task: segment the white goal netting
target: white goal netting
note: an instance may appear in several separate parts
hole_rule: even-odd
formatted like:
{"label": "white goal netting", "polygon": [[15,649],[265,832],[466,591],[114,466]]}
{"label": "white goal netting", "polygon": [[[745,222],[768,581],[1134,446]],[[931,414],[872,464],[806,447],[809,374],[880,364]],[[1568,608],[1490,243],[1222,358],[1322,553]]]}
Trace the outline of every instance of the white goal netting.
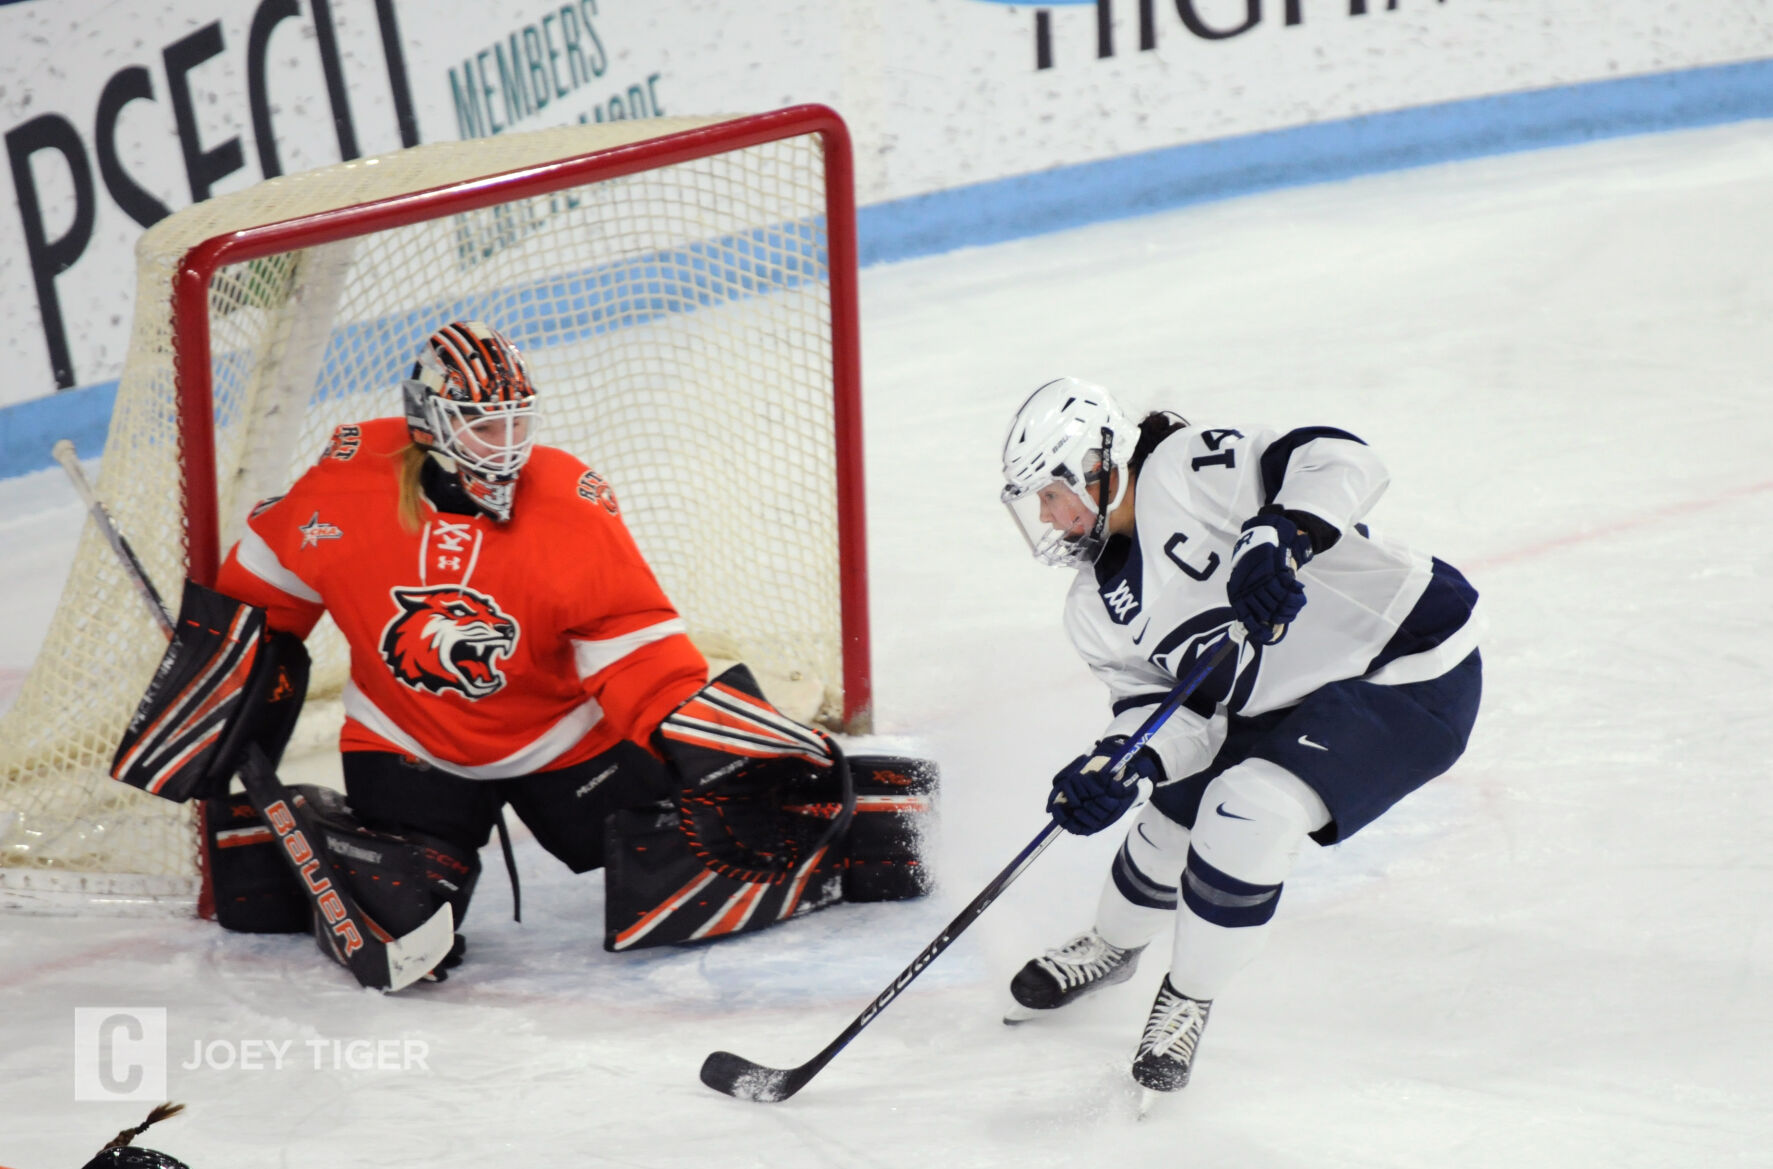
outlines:
{"label": "white goal netting", "polygon": [[[334,425],[400,413],[398,385],[429,332],[452,319],[484,319],[514,339],[545,398],[541,441],[571,450],[612,481],[638,543],[709,657],[747,661],[796,715],[835,723],[844,715],[837,468],[834,416],[833,321],[823,141],[807,133],[543,193],[512,179],[494,206],[311,243],[298,232],[291,250],[218,270],[208,289],[219,547],[231,544],[253,502],[280,492],[317,457]],[[109,758],[165,644],[111,553],[90,522],[39,660],[0,725],[0,903],[29,904],[32,891],[71,891],[92,902],[188,903],[198,878],[193,813],[108,780]],[[173,311],[174,277],[193,246],[224,233],[325,214],[525,169],[731,120],[666,119],[591,125],[427,146],[281,178],[191,207],[157,224],[139,241],[136,319],[96,488],[172,605],[189,560]],[[328,621],[309,639],[315,662],[310,704],[322,719],[348,668],[342,641]]]}

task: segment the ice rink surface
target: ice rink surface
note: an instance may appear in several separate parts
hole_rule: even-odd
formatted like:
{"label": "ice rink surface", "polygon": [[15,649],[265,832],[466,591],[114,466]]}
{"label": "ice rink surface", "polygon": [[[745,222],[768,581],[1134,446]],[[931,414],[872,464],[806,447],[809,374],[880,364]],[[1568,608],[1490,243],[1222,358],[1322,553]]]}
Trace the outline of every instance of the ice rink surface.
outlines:
{"label": "ice rink surface", "polygon": [[[568,1167],[1234,1166],[1238,1169],[1521,1169],[1773,1165],[1773,615],[1773,263],[1773,124],[1749,123],[1443,166],[1279,192],[867,270],[863,272],[870,549],[880,730],[937,758],[945,779],[937,894],[925,902],[839,908],[736,942],[619,957],[600,950],[602,890],[521,841],[526,921],[515,926],[496,857],[466,924],[470,960],[451,981],[386,998],[356,988],[302,937],[246,938],[204,923],[0,916],[0,1165],[32,1169],[79,1165],[147,1106],[73,1100],[73,1011],[84,1006],[166,1010],[170,1096],[190,1109],[143,1139],[201,1169],[248,1166]],[[998,446],[1012,410],[1037,383],[1063,373],[1107,383],[1130,408],[1172,406],[1199,423],[1335,424],[1363,436],[1390,464],[1394,482],[1371,522],[1465,569],[1489,613],[1485,704],[1466,759],[1347,843],[1306,855],[1291,879],[1269,948],[1216,1005],[1193,1085],[1138,1122],[1126,1071],[1162,962],[1058,1018],[1010,1030],[998,1021],[1015,968],[1086,924],[1119,833],[1058,842],[967,935],[797,1098],[775,1106],[729,1101],[696,1082],[701,1058],[716,1047],[790,1067],[820,1049],[1041,826],[1046,779],[1107,721],[1106,702],[1058,628],[1066,573],[1035,564],[996,499]],[[81,519],[72,493],[50,472],[0,483],[7,619],[0,627],[0,695],[34,657]],[[385,1067],[350,1067],[350,1040],[416,1040]],[[214,1067],[246,1041],[284,1045],[282,1067]],[[763,459],[735,489],[769,491],[767,447]]]}

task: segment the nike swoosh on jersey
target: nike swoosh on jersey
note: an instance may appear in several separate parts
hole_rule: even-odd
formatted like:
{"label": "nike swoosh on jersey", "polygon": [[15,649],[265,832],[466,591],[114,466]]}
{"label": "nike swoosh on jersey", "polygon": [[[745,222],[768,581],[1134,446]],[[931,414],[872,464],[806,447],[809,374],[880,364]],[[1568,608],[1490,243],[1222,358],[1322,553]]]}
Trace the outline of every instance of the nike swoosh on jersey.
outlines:
{"label": "nike swoosh on jersey", "polygon": [[1300,735],[1297,741],[1304,746],[1323,751],[1328,751],[1329,747],[1313,741],[1306,735]]}
{"label": "nike swoosh on jersey", "polygon": [[1217,814],[1223,817],[1247,821],[1252,821],[1253,817],[1246,817],[1227,811],[1223,801],[1215,810]]}

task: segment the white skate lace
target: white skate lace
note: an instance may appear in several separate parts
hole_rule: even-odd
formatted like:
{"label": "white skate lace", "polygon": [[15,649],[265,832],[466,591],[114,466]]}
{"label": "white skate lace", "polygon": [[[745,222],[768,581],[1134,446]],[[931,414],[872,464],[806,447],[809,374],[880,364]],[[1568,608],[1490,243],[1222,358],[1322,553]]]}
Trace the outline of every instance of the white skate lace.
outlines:
{"label": "white skate lace", "polygon": [[1140,1045],[1140,1054],[1173,1055],[1185,1063],[1191,1063],[1206,1022],[1211,1003],[1190,998],[1173,991],[1166,981],[1148,1019]]}
{"label": "white skate lace", "polygon": [[1090,983],[1108,976],[1125,962],[1128,952],[1110,944],[1093,932],[1089,932],[1062,947],[1048,951],[1037,963],[1055,978],[1062,991]]}

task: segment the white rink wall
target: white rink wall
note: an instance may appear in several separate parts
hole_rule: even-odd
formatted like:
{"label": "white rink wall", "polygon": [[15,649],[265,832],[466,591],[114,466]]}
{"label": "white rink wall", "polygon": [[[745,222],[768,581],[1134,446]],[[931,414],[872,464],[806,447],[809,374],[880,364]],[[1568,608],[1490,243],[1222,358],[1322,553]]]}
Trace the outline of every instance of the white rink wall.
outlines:
{"label": "white rink wall", "polygon": [[[132,248],[143,227],[171,210],[269,177],[410,145],[588,120],[753,111],[806,101],[834,105],[852,124],[864,214],[864,256],[878,259],[937,251],[1286,181],[1530,145],[1551,121],[1562,138],[1768,113],[1762,72],[1683,82],[1682,75],[1773,57],[1773,12],[1760,0],[1674,5],[1654,0],[1064,0],[1038,6],[979,0],[522,0],[490,7],[467,0],[145,0],[125,6],[90,0],[24,0],[0,7],[0,37],[20,49],[0,61],[0,123],[7,141],[9,198],[0,211],[0,306],[16,327],[0,407],[115,379],[124,359],[132,306]],[[1650,89],[1612,89],[1535,106],[1454,105],[1447,119],[1361,123],[1360,118],[1664,74],[1676,79]],[[1283,141],[1254,158],[1163,152],[1304,127],[1340,127],[1325,137]],[[0,413],[0,476],[23,470],[15,449],[34,449],[33,420]],[[1159,168],[1091,170],[1092,164],[1144,158]],[[108,403],[67,400],[65,412],[105,413]],[[1048,176],[1033,197],[1016,179]]]}

